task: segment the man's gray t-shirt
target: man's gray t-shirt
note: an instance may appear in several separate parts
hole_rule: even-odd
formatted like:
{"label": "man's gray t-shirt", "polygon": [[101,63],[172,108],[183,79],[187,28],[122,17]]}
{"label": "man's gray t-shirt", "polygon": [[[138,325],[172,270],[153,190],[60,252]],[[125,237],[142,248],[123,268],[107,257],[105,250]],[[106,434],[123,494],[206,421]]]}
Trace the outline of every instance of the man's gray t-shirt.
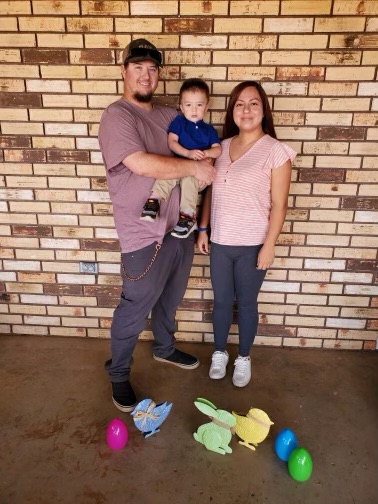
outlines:
{"label": "man's gray t-shirt", "polygon": [[170,123],[177,114],[175,109],[154,104],[152,110],[146,110],[125,100],[120,99],[109,106],[104,112],[101,119],[99,131],[99,142],[106,169],[109,194],[113,205],[114,220],[121,247],[121,252],[131,252],[145,247],[156,241],[161,244],[166,233],[172,230],[177,223],[179,212],[179,186],[175,187],[167,202],[161,201],[160,211],[155,223],[139,219],[145,202],[149,198],[154,179],[137,175],[127,168],[122,162],[127,156],[139,151],[156,154],[167,155],[172,155],[167,142],[167,130]]}

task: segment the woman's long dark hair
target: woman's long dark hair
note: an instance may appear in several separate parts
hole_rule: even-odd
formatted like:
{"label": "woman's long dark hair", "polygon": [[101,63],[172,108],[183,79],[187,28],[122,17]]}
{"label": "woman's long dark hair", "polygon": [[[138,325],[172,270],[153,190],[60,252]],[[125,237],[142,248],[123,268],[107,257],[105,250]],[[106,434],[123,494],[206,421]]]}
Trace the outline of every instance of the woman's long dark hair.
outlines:
{"label": "woman's long dark hair", "polygon": [[236,103],[242,91],[249,87],[254,87],[257,91],[262,101],[263,109],[262,130],[267,134],[274,138],[277,138],[273,122],[272,114],[268,98],[262,86],[257,81],[243,81],[236,86],[231,92],[227,109],[225,121],[223,128],[223,139],[227,139],[239,134],[239,128],[235,123],[233,117],[233,111]]}

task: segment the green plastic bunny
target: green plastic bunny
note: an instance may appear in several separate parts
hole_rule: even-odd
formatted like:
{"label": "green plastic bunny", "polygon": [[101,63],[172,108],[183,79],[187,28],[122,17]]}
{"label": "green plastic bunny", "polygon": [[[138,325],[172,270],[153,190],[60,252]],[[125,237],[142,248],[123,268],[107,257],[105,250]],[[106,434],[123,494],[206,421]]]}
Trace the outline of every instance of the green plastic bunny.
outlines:
{"label": "green plastic bunny", "polygon": [[229,446],[232,436],[235,432],[236,419],[232,414],[224,410],[217,409],[216,406],[206,399],[198,398],[194,403],[200,411],[211,418],[212,422],[201,425],[193,435],[195,440],[204,445],[209,450],[223,455],[226,453],[232,453],[232,450]]}

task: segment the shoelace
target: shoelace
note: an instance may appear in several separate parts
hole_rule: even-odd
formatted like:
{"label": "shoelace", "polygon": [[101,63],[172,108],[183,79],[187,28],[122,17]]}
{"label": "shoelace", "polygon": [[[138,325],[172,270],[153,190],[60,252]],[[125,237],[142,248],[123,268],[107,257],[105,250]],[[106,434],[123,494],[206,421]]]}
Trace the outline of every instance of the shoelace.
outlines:
{"label": "shoelace", "polygon": [[215,366],[213,367],[218,367],[222,366],[226,357],[222,352],[215,352],[212,357],[212,364]]}
{"label": "shoelace", "polygon": [[145,203],[145,210],[153,210],[155,211],[157,209],[158,203],[156,200],[150,199]]}
{"label": "shoelace", "polygon": [[244,374],[249,364],[250,360],[250,358],[248,357],[238,357],[235,361],[235,369],[236,373],[240,373]]}
{"label": "shoelace", "polygon": [[185,214],[180,213],[178,224],[179,225],[185,224],[190,225],[190,223],[193,223],[194,225],[195,220],[196,219]]}

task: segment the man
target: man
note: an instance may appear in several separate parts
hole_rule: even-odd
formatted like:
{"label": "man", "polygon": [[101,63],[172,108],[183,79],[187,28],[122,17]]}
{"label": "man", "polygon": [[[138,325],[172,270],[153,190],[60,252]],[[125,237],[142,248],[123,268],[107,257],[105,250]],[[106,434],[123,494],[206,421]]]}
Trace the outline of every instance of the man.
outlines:
{"label": "man", "polygon": [[167,142],[167,128],[177,112],[173,109],[152,103],[153,94],[158,85],[159,69],[162,65],[162,55],[153,44],[143,38],[132,41],[125,49],[121,69],[124,86],[123,96],[104,111],[100,124],[99,141],[107,173],[108,190],[113,204],[114,220],[121,247],[121,267],[123,284],[120,302],[114,313],[111,329],[111,358],[105,364],[112,386],[112,396],[115,406],[123,412],[132,412],[137,400],[129,379],[132,356],[140,333],[144,329],[147,316],[151,311],[151,321],[154,340],[152,347],[154,359],[186,369],[194,369],[200,365],[198,359],[174,347],[175,311],[185,292],[194,252],[193,236],[178,240],[170,235],[179,214],[179,187],[175,188],[167,201],[161,204],[158,218],[154,226],[140,219],[140,210],[148,197],[155,179],[176,179],[186,176],[194,176],[203,185],[212,183],[216,171],[208,161],[186,160],[172,157]]}

